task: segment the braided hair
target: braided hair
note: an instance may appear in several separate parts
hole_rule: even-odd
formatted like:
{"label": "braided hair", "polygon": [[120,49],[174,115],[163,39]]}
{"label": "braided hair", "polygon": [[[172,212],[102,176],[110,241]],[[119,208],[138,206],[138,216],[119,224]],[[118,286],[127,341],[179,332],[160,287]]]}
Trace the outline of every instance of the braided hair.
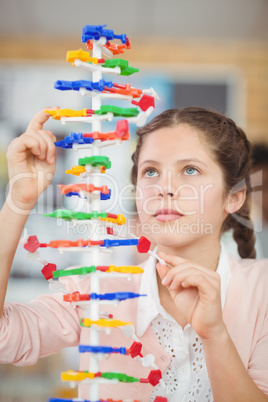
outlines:
{"label": "braided hair", "polygon": [[188,107],[183,109],[171,109],[164,112],[154,118],[145,126],[137,130],[138,139],[135,152],[132,154],[133,165],[131,173],[131,180],[135,187],[137,183],[138,165],[138,161],[141,149],[146,135],[156,130],[166,127],[173,127],[179,124],[186,124],[197,130],[208,145],[211,152],[212,156],[222,169],[224,179],[226,196],[237,191],[244,189],[246,190],[246,198],[244,203],[240,209],[233,214],[228,214],[221,228],[221,234],[232,229],[234,239],[238,246],[239,255],[243,258],[256,258],[255,243],[255,237],[253,228],[253,224],[250,217],[250,203],[251,185],[250,181],[251,161],[251,145],[242,129],[237,126],[233,120],[218,112],[198,107]]}

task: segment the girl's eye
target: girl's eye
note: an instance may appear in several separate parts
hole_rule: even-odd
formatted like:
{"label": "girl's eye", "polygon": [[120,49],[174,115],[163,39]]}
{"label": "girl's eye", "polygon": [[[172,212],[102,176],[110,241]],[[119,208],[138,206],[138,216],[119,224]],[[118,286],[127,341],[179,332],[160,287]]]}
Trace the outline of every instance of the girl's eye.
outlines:
{"label": "girl's eye", "polygon": [[157,175],[158,175],[158,174],[155,169],[151,168],[147,169],[145,171],[145,177],[153,177]]}
{"label": "girl's eye", "polygon": [[187,167],[184,171],[184,174],[187,175],[195,175],[199,174],[199,172],[195,167],[191,166]]}

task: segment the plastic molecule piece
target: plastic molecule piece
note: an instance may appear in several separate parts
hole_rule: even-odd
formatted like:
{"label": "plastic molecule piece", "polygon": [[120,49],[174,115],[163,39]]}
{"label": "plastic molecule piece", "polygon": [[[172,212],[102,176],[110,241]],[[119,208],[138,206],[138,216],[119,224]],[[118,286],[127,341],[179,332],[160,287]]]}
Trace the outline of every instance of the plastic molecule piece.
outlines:
{"label": "plastic molecule piece", "polygon": [[153,402],[168,402],[168,399],[164,397],[161,397],[157,396],[154,400]]}
{"label": "plastic molecule piece", "polygon": [[138,294],[131,292],[119,292],[111,293],[99,294],[95,293],[87,294],[81,294],[78,292],[72,292],[74,293],[64,295],[62,300],[69,302],[76,302],[92,300],[109,300],[111,301],[116,300],[121,301],[138,297],[145,296],[147,295]]}
{"label": "plastic molecule piece", "polygon": [[65,195],[72,191],[74,192],[78,192],[82,191],[92,193],[90,192],[97,191],[98,191],[104,194],[110,194],[110,191],[106,185],[100,186],[102,187],[97,187],[92,184],[90,184],[82,183],[76,184],[72,183],[74,184],[64,185],[59,185],[58,187],[60,188],[61,194],[65,194]]}
{"label": "plastic molecule piece", "polygon": [[93,156],[89,157],[81,158],[79,160],[79,165],[82,166],[90,165],[94,167],[100,166],[104,166],[107,169],[111,168],[111,162],[108,157],[104,156]]}
{"label": "plastic molecule piece", "polygon": [[59,270],[53,272],[53,278],[57,278],[66,276],[77,275],[82,275],[89,274],[93,272],[96,272],[96,267],[94,266],[90,266],[88,267],[83,267],[71,269]]}
{"label": "plastic molecule piece", "polygon": [[134,73],[139,72],[139,70],[140,69],[129,66],[129,62],[128,61],[123,59],[118,58],[116,59],[105,60],[104,65],[103,63],[102,67],[107,68],[111,68],[120,67],[121,73],[120,71],[120,75],[124,76],[128,76],[133,74]]}
{"label": "plastic molecule piece", "polygon": [[158,384],[162,377],[161,371],[159,370],[152,370],[149,375],[147,379],[141,379],[140,382],[143,383],[149,383],[153,386],[156,386]]}
{"label": "plastic molecule piece", "polygon": [[139,106],[142,111],[146,111],[149,107],[155,107],[155,101],[154,97],[147,95],[143,95],[141,99],[138,101],[132,100],[132,104]]}
{"label": "plastic molecule piece", "polygon": [[98,91],[102,92],[105,88],[112,88],[113,84],[112,81],[109,81],[101,80],[97,82],[88,81],[84,80],[72,81],[63,81],[59,80],[55,82],[54,87],[56,89],[64,91],[67,90],[72,90],[79,91],[80,88],[84,88],[90,91]]}
{"label": "plastic molecule piece", "polygon": [[130,325],[133,326],[133,323],[129,322],[122,321],[114,319],[106,319],[92,320],[88,318],[82,318],[80,321],[80,325],[84,327],[91,327],[91,325],[96,325],[102,327],[117,327]]}
{"label": "plastic molecule piece", "polygon": [[79,144],[91,144],[95,141],[94,140],[93,138],[85,138],[82,133],[73,133],[73,132],[69,134],[71,135],[65,137],[64,140],[59,141],[55,142],[55,146],[62,147],[60,148],[70,149],[72,148],[74,143]]}
{"label": "plastic molecule piece", "polygon": [[137,247],[139,253],[147,253],[149,250],[151,246],[151,242],[145,237],[143,236],[142,235],[139,239]]}
{"label": "plastic molecule piece", "polygon": [[49,263],[45,265],[41,271],[41,272],[47,281],[48,280],[53,278],[53,272],[55,272],[57,267],[56,266],[55,264]]}
{"label": "plastic molecule piece", "polygon": [[[111,55],[123,54],[124,53],[124,49],[131,49],[131,43],[127,37],[126,39],[126,43],[124,44],[115,44],[108,41],[107,42],[104,46],[109,52],[109,56],[107,57],[111,57]],[[89,40],[87,43],[87,46],[90,46]]]}
{"label": "plastic molecule piece", "polygon": [[105,62],[105,60],[91,57],[90,56],[89,52],[84,51],[81,49],[73,51],[68,51],[66,55],[66,61],[74,63],[74,59],[78,59],[85,62],[91,62],[95,64],[101,63]]}
{"label": "plastic molecule piece", "polygon": [[127,246],[138,245],[139,240],[137,239],[114,239],[112,240],[108,239],[104,239],[103,247],[107,247],[107,248],[111,247],[122,246]]}
{"label": "plastic molecule piece", "polygon": [[27,241],[24,245],[24,248],[31,253],[33,253],[40,247],[46,247],[48,246],[44,243],[39,243],[37,236],[29,236],[28,240]]}
{"label": "plastic molecule piece", "polygon": [[116,379],[120,382],[131,383],[135,382],[139,382],[140,381],[139,379],[132,376],[128,376],[128,375],[121,373],[111,372],[107,372],[105,373],[101,373],[101,377],[108,379]]}
{"label": "plastic molecule piece", "polygon": [[119,348],[117,348],[106,346],[95,346],[83,345],[79,345],[79,352],[82,353],[99,353],[108,354],[115,353],[125,355],[127,354],[127,349],[123,347]]}
{"label": "plastic molecule piece", "polygon": [[128,350],[128,354],[133,358],[134,358],[138,356],[143,357],[142,353],[141,355],[142,344],[139,342],[133,342],[133,344],[131,346]]}
{"label": "plastic molecule piece", "polygon": [[44,216],[48,217],[52,217],[64,219],[68,221],[71,221],[72,219],[81,220],[95,219],[104,218],[102,219],[107,218],[108,214],[105,212],[98,212],[94,211],[90,213],[78,212],[70,210],[66,210],[60,209],[48,214],[44,214]]}
{"label": "plastic molecule piece", "polygon": [[66,170],[66,174],[72,174],[76,176],[79,176],[81,174],[86,173],[86,170],[84,166],[74,166],[70,169]]}
{"label": "plastic molecule piece", "polygon": [[135,98],[139,98],[142,94],[142,90],[131,87],[131,85],[129,84],[125,84],[125,85],[114,83],[112,88],[109,88],[108,86],[103,89],[105,89],[104,92],[105,93],[109,92],[110,93],[118,94],[126,96]]}
{"label": "plastic molecule piece", "polygon": [[96,109],[95,114],[101,115],[109,113],[113,113],[114,116],[133,117],[137,116],[139,113],[138,109],[136,108],[122,108],[112,105],[102,105],[99,110],[97,110]]}
{"label": "plastic molecule piece", "polygon": [[124,44],[126,44],[127,39],[126,34],[124,34],[118,35],[114,34],[113,30],[109,29],[105,29],[106,25],[87,25],[83,27],[82,32],[82,42],[84,43],[91,39],[98,40],[101,38],[99,37],[104,37],[109,41],[115,39],[119,39]]}
{"label": "plastic molecule piece", "polygon": [[94,115],[94,111],[95,110],[83,108],[85,109],[74,111],[76,110],[68,109],[61,109],[51,110],[47,110],[44,112],[50,114],[53,118],[54,119],[59,120],[63,117],[85,117],[92,116],[93,113]]}

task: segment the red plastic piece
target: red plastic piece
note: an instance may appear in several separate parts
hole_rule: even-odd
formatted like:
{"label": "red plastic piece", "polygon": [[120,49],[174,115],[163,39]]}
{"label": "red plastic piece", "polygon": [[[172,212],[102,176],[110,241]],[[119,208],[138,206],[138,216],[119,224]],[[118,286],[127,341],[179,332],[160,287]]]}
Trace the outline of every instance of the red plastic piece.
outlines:
{"label": "red plastic piece", "polygon": [[168,399],[164,397],[161,397],[157,396],[154,400],[154,402],[168,402]]}
{"label": "red plastic piece", "polygon": [[113,235],[114,233],[113,232],[113,228],[107,227],[106,229],[106,233],[109,235]]}
{"label": "red plastic piece", "polygon": [[143,95],[141,99],[138,101],[132,100],[132,104],[139,106],[142,111],[146,111],[150,106],[155,107],[155,101],[153,97],[148,95]]}
{"label": "red plastic piece", "polygon": [[88,294],[81,294],[78,291],[64,295],[63,296],[63,300],[69,302],[81,301],[90,300],[90,295]]}
{"label": "red plastic piece", "polygon": [[41,271],[41,273],[42,273],[46,280],[52,279],[53,277],[53,272],[56,271],[56,267],[57,268],[55,264],[49,263],[45,265]]}
{"label": "red plastic piece", "polygon": [[159,382],[162,377],[161,371],[159,370],[152,370],[149,375],[147,379],[140,379],[140,382],[143,383],[149,383],[153,386],[156,386]]}
{"label": "red plastic piece", "polygon": [[96,266],[96,270],[103,272],[107,272],[105,271],[109,270],[109,266]]}
{"label": "red plastic piece", "polygon": [[141,253],[147,253],[149,251],[151,244],[151,243],[146,237],[142,236],[139,239],[139,244],[137,246],[138,252]]}
{"label": "red plastic piece", "polygon": [[142,353],[141,355],[142,344],[139,342],[133,342],[133,344],[131,346],[128,350],[128,354],[133,358],[135,358],[137,356],[143,357]]}
{"label": "red plastic piece", "polygon": [[116,125],[116,130],[115,132],[116,136],[122,139],[128,139],[129,137],[129,128],[128,121],[126,120],[119,120]]}
{"label": "red plastic piece", "polygon": [[24,244],[24,248],[28,251],[32,253],[36,251],[39,247],[40,244],[38,240],[37,236],[29,236],[27,243]]}

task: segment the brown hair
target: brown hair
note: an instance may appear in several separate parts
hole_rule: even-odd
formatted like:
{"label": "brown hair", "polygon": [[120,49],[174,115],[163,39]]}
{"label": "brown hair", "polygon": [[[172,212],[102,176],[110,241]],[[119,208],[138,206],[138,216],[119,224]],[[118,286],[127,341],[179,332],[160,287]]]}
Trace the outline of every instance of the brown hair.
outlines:
{"label": "brown hair", "polygon": [[183,109],[171,109],[164,112],[154,118],[145,126],[137,130],[138,139],[136,149],[132,156],[133,164],[131,175],[131,181],[136,187],[138,168],[138,161],[141,149],[146,135],[156,130],[166,127],[173,127],[179,124],[186,124],[198,130],[202,135],[208,144],[214,158],[222,169],[225,185],[226,195],[235,189],[235,191],[246,189],[246,199],[242,207],[235,214],[229,214],[223,223],[221,232],[223,233],[233,228],[233,236],[238,246],[239,255],[243,258],[256,258],[255,243],[255,237],[253,229],[253,225],[250,218],[250,201],[251,185],[250,181],[251,157],[251,145],[246,136],[243,130],[236,125],[233,120],[218,112],[198,107],[188,107]]}

